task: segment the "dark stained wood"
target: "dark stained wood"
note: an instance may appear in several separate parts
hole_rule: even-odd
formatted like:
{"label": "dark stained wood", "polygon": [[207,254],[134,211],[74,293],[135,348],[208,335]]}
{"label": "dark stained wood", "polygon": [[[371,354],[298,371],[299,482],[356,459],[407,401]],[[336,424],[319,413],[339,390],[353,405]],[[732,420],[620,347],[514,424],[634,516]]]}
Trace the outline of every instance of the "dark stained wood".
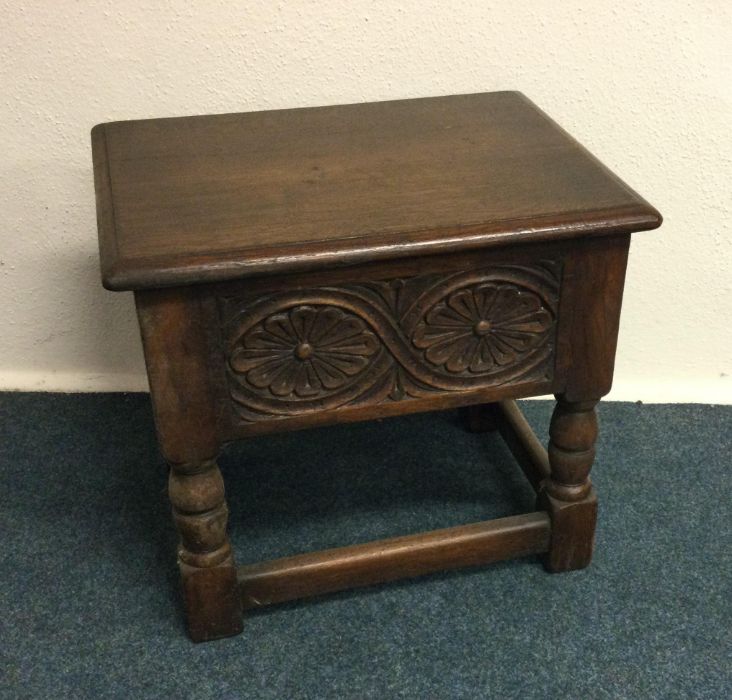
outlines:
{"label": "dark stained wood", "polygon": [[500,433],[535,491],[539,491],[543,483],[550,475],[550,467],[547,451],[539,441],[517,404],[515,400],[505,400],[493,405],[493,416]]}
{"label": "dark stained wood", "polygon": [[216,463],[210,460],[192,464],[171,464],[168,489],[174,520],[180,539],[178,559],[190,637],[195,641],[205,641],[238,634],[242,628],[241,609],[236,590],[236,580],[234,558],[226,532],[228,513],[221,473]]}
{"label": "dark stained wood", "polygon": [[96,126],[92,134],[104,284],[112,289],[170,286],[236,278],[259,273],[285,272],[498,245],[656,228],[661,216],[520,93],[502,92],[291,110],[108,123]]}
{"label": "dark stained wood", "polygon": [[538,506],[548,511],[552,520],[552,538],[550,550],[544,558],[545,567],[552,572],[561,572],[584,568],[589,565],[592,556],[597,513],[597,499],[588,476],[594,460],[598,426],[595,408],[597,401],[570,402],[563,396],[557,396],[557,402],[551,419],[548,455],[551,475],[544,483],[538,499]]}
{"label": "dark stained wood", "polygon": [[[215,361],[223,403],[219,431],[227,439],[262,433],[454,407],[472,403],[562,391],[567,376],[557,375],[552,355],[556,337],[563,261],[572,247],[564,241],[551,245],[541,244],[374,264],[362,267],[223,283],[209,287],[219,313],[211,325],[220,327],[220,352]],[[321,362],[335,363],[342,373],[327,386],[309,384],[283,393],[259,374],[259,366],[297,378],[297,372],[322,371]],[[290,324],[307,314],[315,319],[308,332],[311,356],[303,361],[296,356],[300,341]],[[493,303],[497,306],[491,317],[496,329],[481,338],[478,328],[483,310],[472,304]],[[472,368],[434,360],[445,337],[463,364],[477,362]],[[321,347],[317,330],[330,319],[336,324]],[[441,318],[458,301],[471,307],[454,318]],[[264,327],[274,322],[288,327],[273,337]],[[501,361],[484,364],[480,357],[483,352],[494,352]],[[357,328],[361,350],[355,350],[351,328]],[[265,341],[269,349],[250,347]]]}
{"label": "dark stained wood", "polygon": [[567,313],[560,313],[558,356],[563,367],[559,369],[560,374],[567,368],[567,384],[561,392],[568,401],[597,400],[611,390],[630,235],[624,234],[601,239],[578,241],[573,252],[566,257],[562,293]]}
{"label": "dark stained wood", "polygon": [[138,292],[135,296],[159,445],[167,461],[174,463],[194,462],[216,457],[220,448],[214,390],[209,376],[210,338],[205,331],[201,300],[195,289],[178,288]]}
{"label": "dark stained wood", "polygon": [[[598,501],[589,479],[597,433],[595,405],[611,386],[630,233],[659,226],[662,217],[519,93],[495,93],[310,109],[104,124],[94,128],[92,138],[103,283],[111,289],[134,289],[160,447],[170,466],[169,494],[180,542],[178,557],[190,636],[198,642],[238,633],[242,606],[249,607],[514,556],[542,552],[549,572],[586,567],[592,555]],[[223,443],[245,436],[460,406],[469,429],[479,432],[497,427],[537,493],[537,513],[245,566],[237,571],[226,531],[228,511],[216,457]],[[547,453],[531,430],[513,399],[549,393],[557,395]]]}
{"label": "dark stained wood", "polygon": [[170,466],[168,490],[175,524],[180,538],[178,560],[189,634],[193,641],[206,641],[239,633],[242,628],[241,609],[237,588],[234,559],[226,531],[228,513],[222,477],[214,459],[219,450],[215,396],[209,373],[210,339],[203,324],[201,298],[189,289],[168,289],[136,293],[136,300],[147,366],[159,445]]}
{"label": "dark stained wood", "polygon": [[592,486],[583,500],[570,502],[555,499],[545,491],[540,492],[537,503],[538,507],[548,512],[551,519],[551,540],[549,552],[542,557],[544,566],[549,573],[561,573],[585,568],[590,564],[594,548],[597,516],[597,497]]}
{"label": "dark stained wood", "polygon": [[400,402],[385,402],[352,407],[347,407],[301,414],[282,420],[274,418],[253,423],[233,423],[228,426],[227,440],[237,440],[252,436],[317,427],[374,420],[404,415],[459,408],[468,403],[483,401],[500,401],[508,397],[524,398],[546,394],[552,384],[542,383],[526,383],[519,386],[509,385],[471,391],[453,392],[440,395]]}
{"label": "dark stained wood", "polygon": [[506,559],[545,552],[549,544],[549,519],[544,512],[536,512],[407,536],[300,555],[239,567],[238,575],[244,608],[252,608],[295,599],[461,567],[483,565]]}
{"label": "dark stained wood", "polygon": [[229,561],[224,564],[206,568],[190,567],[184,564],[180,564],[183,598],[189,637],[195,642],[205,642],[237,635],[243,630],[243,624],[241,600],[238,589],[235,567]]}
{"label": "dark stained wood", "polygon": [[598,401],[569,402],[563,396],[559,396],[551,419],[548,455],[550,466],[550,478],[547,484],[547,491],[555,498],[566,501],[578,501],[583,499],[590,490],[589,474],[595,455],[595,443],[598,433],[598,424],[595,406]]}
{"label": "dark stained wood", "polygon": [[[556,337],[563,261],[570,251],[566,243],[525,245],[515,251],[495,250],[375,264],[357,268],[256,279],[199,287],[199,295],[208,299],[209,326],[219,333],[218,352],[211,359],[221,401],[219,432],[225,440],[263,433],[453,407],[478,402],[562,391],[566,377],[555,375],[553,352]],[[310,323],[305,333],[309,348],[307,357],[297,356],[302,340],[291,324]],[[480,336],[485,304],[494,304],[492,331]],[[451,305],[465,302],[469,307],[456,315]],[[441,347],[444,339],[451,345],[443,358]],[[332,325],[321,341],[320,329]],[[327,370],[328,379],[314,376]],[[270,323],[280,328],[273,335]]]}

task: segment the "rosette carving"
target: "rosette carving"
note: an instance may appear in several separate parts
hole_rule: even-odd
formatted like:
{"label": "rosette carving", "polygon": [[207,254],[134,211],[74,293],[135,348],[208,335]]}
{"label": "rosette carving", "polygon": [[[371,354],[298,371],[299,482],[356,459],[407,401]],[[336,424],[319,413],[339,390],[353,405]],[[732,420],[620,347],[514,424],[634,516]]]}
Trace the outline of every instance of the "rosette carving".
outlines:
{"label": "rosette carving", "polygon": [[538,347],[543,341],[552,324],[552,316],[544,306],[538,295],[513,284],[491,282],[472,286],[454,291],[427,311],[422,322],[417,327],[413,336],[413,345],[422,350],[427,361],[449,373],[460,374],[467,373],[484,374],[520,361],[521,357]]}
{"label": "rosette carving", "polygon": [[509,265],[442,275],[433,274],[331,287],[282,289],[263,294],[253,290],[218,298],[226,360],[226,377],[237,420],[246,422],[289,417],[344,407],[423,398],[440,393],[469,391],[512,383],[549,381],[552,373],[559,287],[560,263],[545,261],[531,265]]}
{"label": "rosette carving", "polygon": [[230,365],[236,373],[244,375],[246,381],[255,389],[268,392],[275,397],[286,397],[293,394],[301,398],[311,398],[340,389],[353,377],[363,371],[379,348],[380,344],[376,336],[358,316],[330,306],[301,305],[269,316],[243,334],[230,359]]}

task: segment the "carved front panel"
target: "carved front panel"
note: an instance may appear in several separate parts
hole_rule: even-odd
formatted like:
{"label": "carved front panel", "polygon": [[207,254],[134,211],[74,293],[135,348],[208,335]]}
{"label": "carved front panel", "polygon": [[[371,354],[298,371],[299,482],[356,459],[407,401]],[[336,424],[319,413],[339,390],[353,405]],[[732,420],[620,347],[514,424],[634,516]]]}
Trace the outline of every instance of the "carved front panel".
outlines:
{"label": "carved front panel", "polygon": [[243,293],[218,298],[226,364],[227,384],[238,420],[246,423],[283,418],[344,407],[413,400],[450,392],[460,392],[496,386],[549,380],[552,373],[560,274],[560,263],[544,261],[530,265],[504,265],[453,274],[433,274],[374,282],[272,292],[260,296]]}

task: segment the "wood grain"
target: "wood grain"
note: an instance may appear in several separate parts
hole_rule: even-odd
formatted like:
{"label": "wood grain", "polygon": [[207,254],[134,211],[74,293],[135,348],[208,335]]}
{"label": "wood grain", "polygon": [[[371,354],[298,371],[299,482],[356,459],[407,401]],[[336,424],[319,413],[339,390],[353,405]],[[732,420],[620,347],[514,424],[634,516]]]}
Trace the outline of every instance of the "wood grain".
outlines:
{"label": "wood grain", "polygon": [[210,343],[213,339],[206,329],[202,301],[195,288],[178,288],[137,292],[135,296],[159,445],[164,456],[171,463],[198,462],[216,457],[220,448],[215,401],[215,390],[210,381]]}
{"label": "wood grain", "polygon": [[552,524],[552,537],[550,549],[544,558],[544,566],[551,572],[564,572],[583,568],[589,565],[594,547],[597,512],[597,499],[589,477],[595,454],[595,443],[598,433],[598,425],[595,407],[597,400],[578,402],[568,401],[565,396],[558,395],[550,426],[550,438],[548,450],[550,477],[544,481],[536,503],[550,514]]}
{"label": "wood grain", "polygon": [[243,293],[223,292],[218,298],[229,389],[241,422],[283,420],[291,417],[352,406],[428,398],[444,393],[552,380],[554,340],[561,264],[554,260],[537,260],[533,265],[496,265],[450,274],[428,274],[385,280],[372,280],[365,284],[299,286],[283,283],[278,291],[268,294],[247,290]]}
{"label": "wood grain", "polygon": [[[180,541],[178,556],[190,636],[200,641],[238,633],[241,628],[240,608],[262,605],[461,566],[470,566],[541,552],[549,572],[586,567],[592,556],[598,502],[589,478],[597,432],[595,405],[611,386],[630,233],[659,226],[662,217],[520,93],[495,93],[268,112],[112,123],[94,127],[92,141],[103,283],[111,289],[134,289],[160,446],[171,467],[169,493]],[[236,567],[226,531],[228,508],[216,457],[223,442],[255,434],[382,417],[460,406],[470,430],[498,429],[538,494],[536,513]],[[546,452],[512,399],[549,393],[558,396]]]}
{"label": "wood grain", "polygon": [[660,224],[660,215],[520,93],[502,92],[290,110],[108,123],[95,127],[92,138],[96,174],[100,243],[104,284],[115,290],[233,279],[254,274],[291,271],[444,251],[653,228]]}
{"label": "wood grain", "polygon": [[461,567],[482,565],[510,558],[545,552],[549,547],[550,521],[545,513],[536,512],[423,533],[306,554],[239,567],[238,576],[244,608],[250,608],[357,587]]}
{"label": "wood grain", "polygon": [[492,413],[500,433],[533,489],[538,492],[551,472],[547,451],[538,439],[524,416],[515,400],[504,400],[493,405]]}
{"label": "wood grain", "polygon": [[558,354],[567,369],[568,381],[562,393],[568,401],[596,400],[611,391],[627,260],[631,234],[621,234],[593,240],[587,239],[577,242],[572,253],[566,258],[562,294],[567,312],[559,317],[559,336],[561,345]]}

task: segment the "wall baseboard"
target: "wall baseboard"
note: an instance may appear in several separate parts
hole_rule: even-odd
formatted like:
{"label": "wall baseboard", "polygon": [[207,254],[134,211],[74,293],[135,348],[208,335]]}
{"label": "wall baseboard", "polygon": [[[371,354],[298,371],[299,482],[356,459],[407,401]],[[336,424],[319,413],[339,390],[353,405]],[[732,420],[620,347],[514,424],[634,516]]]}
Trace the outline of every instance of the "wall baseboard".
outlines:
{"label": "wall baseboard", "polygon": [[96,374],[53,372],[19,372],[7,371],[0,371],[0,391],[17,391],[73,393],[110,392],[149,392],[146,375],[134,374],[127,375],[107,374]]}
{"label": "wall baseboard", "polygon": [[722,404],[727,405],[732,404],[732,377],[719,377],[712,379],[707,378],[699,379],[671,379],[665,378],[634,380],[616,380],[610,393],[602,401],[640,401],[644,403],[677,403]]}
{"label": "wall baseboard", "polygon": [[[719,377],[712,379],[668,379],[664,378],[637,380],[616,380],[612,392],[603,400],[610,401],[641,401],[645,403],[677,403],[732,404],[732,377]],[[148,392],[147,376],[138,374],[127,375],[50,372],[26,372],[0,371],[0,391],[59,392],[64,393],[115,392]]]}

